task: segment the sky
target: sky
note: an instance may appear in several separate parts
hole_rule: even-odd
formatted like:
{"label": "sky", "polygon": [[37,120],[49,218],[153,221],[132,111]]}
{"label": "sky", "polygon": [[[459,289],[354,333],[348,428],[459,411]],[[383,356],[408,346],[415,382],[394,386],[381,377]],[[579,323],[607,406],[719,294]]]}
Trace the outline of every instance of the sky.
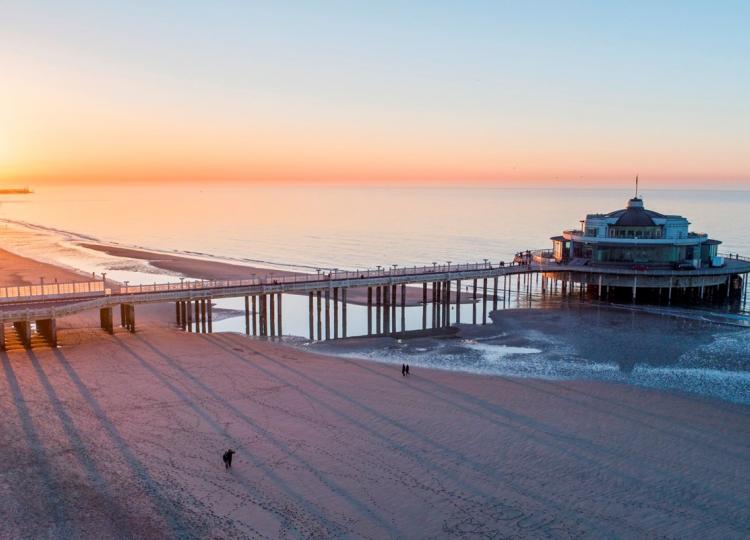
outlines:
{"label": "sky", "polygon": [[130,183],[149,182],[300,182],[430,184],[491,184],[516,186],[629,186],[636,173],[653,187],[750,187],[750,1],[689,2],[461,1],[193,2],[188,0],[117,2],[0,0],[0,184]]}

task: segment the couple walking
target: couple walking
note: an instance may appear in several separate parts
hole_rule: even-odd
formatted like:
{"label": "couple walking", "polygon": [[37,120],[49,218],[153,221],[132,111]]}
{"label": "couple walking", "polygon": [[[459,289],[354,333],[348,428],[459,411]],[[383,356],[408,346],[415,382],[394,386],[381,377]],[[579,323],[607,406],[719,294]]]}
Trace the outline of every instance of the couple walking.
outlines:
{"label": "couple walking", "polygon": [[408,376],[409,374],[409,365],[407,364],[402,364],[402,376]]}

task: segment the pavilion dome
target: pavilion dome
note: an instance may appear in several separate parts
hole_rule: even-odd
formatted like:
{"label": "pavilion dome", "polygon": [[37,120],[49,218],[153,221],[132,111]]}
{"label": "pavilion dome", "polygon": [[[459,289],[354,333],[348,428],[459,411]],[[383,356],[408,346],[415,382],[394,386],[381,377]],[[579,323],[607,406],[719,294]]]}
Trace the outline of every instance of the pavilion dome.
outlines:
{"label": "pavilion dome", "polygon": [[636,197],[629,200],[626,208],[609,213],[606,217],[618,218],[614,225],[628,227],[651,227],[656,226],[652,218],[661,218],[665,216],[657,212],[645,210],[642,199]]}

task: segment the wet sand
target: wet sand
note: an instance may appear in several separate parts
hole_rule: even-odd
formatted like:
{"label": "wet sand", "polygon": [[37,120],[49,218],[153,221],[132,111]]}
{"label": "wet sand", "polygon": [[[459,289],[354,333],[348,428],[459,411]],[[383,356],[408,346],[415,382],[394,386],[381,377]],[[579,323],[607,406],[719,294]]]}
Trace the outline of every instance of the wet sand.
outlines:
{"label": "wet sand", "polygon": [[[138,311],[138,333],[105,334],[84,314],[60,327],[60,348],[0,353],[0,538],[483,538],[599,538],[603,537],[746,538],[750,533],[750,408],[709,399],[594,381],[554,381],[474,375],[417,368],[405,379],[397,366],[331,357],[233,334],[183,334],[168,324],[173,310]],[[229,446],[237,451],[232,469],[224,469],[220,456]]]}

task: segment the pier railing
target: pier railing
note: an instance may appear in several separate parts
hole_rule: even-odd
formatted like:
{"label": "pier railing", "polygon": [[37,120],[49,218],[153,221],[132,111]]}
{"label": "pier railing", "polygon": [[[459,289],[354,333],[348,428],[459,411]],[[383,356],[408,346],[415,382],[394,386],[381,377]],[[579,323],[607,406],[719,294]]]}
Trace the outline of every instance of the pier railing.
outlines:
{"label": "pier railing", "polygon": [[29,298],[36,300],[47,299],[53,300],[62,299],[70,297],[100,296],[106,292],[104,283],[101,279],[97,281],[71,282],[69,283],[54,283],[34,285],[8,286],[0,287],[0,303],[7,302],[18,302],[24,299]]}
{"label": "pier railing", "polygon": [[331,281],[360,279],[382,277],[398,277],[414,275],[445,274],[443,273],[483,270],[489,270],[509,266],[519,266],[513,263],[494,262],[488,262],[474,263],[400,267],[368,269],[349,271],[341,271],[337,270],[312,274],[303,273],[234,280],[184,280],[180,282],[128,285],[120,287],[119,294],[130,294],[195,290],[211,288],[246,287],[251,286],[294,284],[292,283],[325,283]]}

